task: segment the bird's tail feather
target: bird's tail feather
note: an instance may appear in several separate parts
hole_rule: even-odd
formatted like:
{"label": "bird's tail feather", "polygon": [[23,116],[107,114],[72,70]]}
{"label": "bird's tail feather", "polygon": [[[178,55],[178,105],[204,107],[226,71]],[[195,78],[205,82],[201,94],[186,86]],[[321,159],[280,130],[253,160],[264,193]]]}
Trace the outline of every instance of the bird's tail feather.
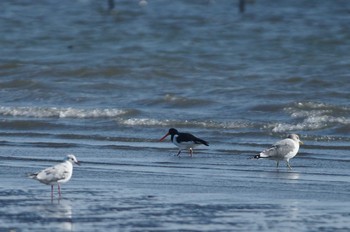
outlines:
{"label": "bird's tail feather", "polygon": [[267,158],[270,156],[262,152],[260,153],[259,154],[254,156],[253,159]]}
{"label": "bird's tail feather", "polygon": [[257,159],[261,158],[259,154],[257,155],[256,155],[250,159]]}
{"label": "bird's tail feather", "polygon": [[201,139],[198,139],[198,143],[199,142],[205,145],[205,146],[209,146],[209,143]]}
{"label": "bird's tail feather", "polygon": [[27,173],[27,175],[26,173],[27,177],[34,179],[37,177],[37,173]]}
{"label": "bird's tail feather", "polygon": [[263,152],[262,152],[258,155],[260,159],[261,158],[266,158],[271,157],[269,155]]}

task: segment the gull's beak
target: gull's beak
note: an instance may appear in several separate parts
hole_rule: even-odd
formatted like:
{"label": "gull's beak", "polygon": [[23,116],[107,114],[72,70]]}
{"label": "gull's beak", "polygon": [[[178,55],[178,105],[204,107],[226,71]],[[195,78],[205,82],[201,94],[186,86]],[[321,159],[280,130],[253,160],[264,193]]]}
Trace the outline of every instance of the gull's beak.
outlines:
{"label": "gull's beak", "polygon": [[301,141],[299,141],[299,144],[301,145],[305,144]]}
{"label": "gull's beak", "polygon": [[163,141],[169,134],[168,132],[166,135],[162,137],[159,141]]}
{"label": "gull's beak", "polygon": [[77,161],[74,163],[80,166],[82,164],[78,161]]}

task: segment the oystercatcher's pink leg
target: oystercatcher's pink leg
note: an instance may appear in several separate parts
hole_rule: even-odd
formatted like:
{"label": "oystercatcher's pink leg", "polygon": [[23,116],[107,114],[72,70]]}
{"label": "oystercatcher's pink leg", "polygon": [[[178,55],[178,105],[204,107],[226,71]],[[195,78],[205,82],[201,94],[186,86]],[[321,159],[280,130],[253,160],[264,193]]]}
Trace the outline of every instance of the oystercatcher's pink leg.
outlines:
{"label": "oystercatcher's pink leg", "polygon": [[189,149],[190,153],[190,157],[194,156],[193,155],[193,149],[191,148]]}
{"label": "oystercatcher's pink leg", "polygon": [[61,197],[61,191],[59,183],[58,186],[59,197]]}
{"label": "oystercatcher's pink leg", "polygon": [[53,197],[53,192],[54,188],[52,184],[51,186],[51,200]]}
{"label": "oystercatcher's pink leg", "polygon": [[178,151],[177,156],[179,156],[181,152],[181,150],[179,150],[179,153]]}

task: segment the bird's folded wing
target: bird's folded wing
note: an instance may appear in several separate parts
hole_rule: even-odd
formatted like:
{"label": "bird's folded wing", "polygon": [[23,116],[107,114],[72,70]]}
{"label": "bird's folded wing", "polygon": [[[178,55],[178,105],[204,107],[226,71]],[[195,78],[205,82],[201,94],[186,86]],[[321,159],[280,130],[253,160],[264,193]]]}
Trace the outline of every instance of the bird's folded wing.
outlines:
{"label": "bird's folded wing", "polygon": [[290,140],[290,139],[287,139],[279,141],[272,146],[272,147],[261,152],[260,155],[262,157],[267,157],[282,156],[287,155],[289,152],[293,151],[294,147],[293,141]]}
{"label": "bird's folded wing", "polygon": [[66,165],[62,164],[57,164],[57,165],[45,169],[39,173],[38,172],[37,179],[40,180],[47,182],[56,182],[60,180],[65,179],[68,175],[68,169]]}

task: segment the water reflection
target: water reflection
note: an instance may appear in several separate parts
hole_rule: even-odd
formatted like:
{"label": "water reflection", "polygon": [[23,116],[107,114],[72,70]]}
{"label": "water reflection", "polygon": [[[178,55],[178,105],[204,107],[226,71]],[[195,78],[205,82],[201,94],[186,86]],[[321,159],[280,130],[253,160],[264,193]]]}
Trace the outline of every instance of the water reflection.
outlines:
{"label": "water reflection", "polygon": [[295,171],[286,171],[288,172],[277,171],[276,174],[277,177],[285,179],[294,180],[298,180],[300,177],[300,173]]}
{"label": "water reflection", "polygon": [[264,178],[268,178],[270,179],[275,178],[279,179],[294,180],[298,180],[300,177],[300,173],[296,171],[287,171],[275,170],[277,171],[266,172],[262,172],[260,175],[260,177]]}
{"label": "water reflection", "polygon": [[38,211],[42,215],[40,215],[43,219],[43,221],[49,223],[52,228],[56,228],[60,230],[61,231],[73,231],[73,222],[72,203],[70,200],[64,199],[57,199],[57,201],[52,201],[48,204],[44,204],[40,205]]}

